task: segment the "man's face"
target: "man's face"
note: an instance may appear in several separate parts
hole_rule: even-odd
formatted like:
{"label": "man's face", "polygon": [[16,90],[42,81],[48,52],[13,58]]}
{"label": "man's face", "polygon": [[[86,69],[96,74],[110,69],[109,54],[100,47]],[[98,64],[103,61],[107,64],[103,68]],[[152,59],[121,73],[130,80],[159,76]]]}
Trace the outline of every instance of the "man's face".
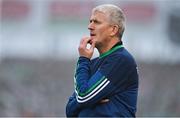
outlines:
{"label": "man's face", "polygon": [[89,22],[88,28],[90,31],[90,36],[92,40],[91,39],[91,43],[93,42],[95,43],[95,47],[97,48],[102,46],[107,43],[108,40],[110,36],[111,30],[112,32],[111,27],[108,21],[108,16],[102,12],[96,11],[97,12],[93,12],[90,18],[90,24]]}

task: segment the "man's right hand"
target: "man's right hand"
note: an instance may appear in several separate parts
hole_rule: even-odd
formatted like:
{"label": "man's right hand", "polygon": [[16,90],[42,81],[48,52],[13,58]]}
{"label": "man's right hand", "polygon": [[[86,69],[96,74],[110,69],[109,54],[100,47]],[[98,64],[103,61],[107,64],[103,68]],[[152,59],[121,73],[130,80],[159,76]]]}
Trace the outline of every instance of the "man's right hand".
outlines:
{"label": "man's right hand", "polygon": [[[92,42],[90,37],[83,37],[80,42],[78,50],[79,52],[79,56],[87,57],[87,58],[91,59],[92,55],[93,55],[95,46],[94,42]],[[88,50],[87,45],[90,41],[91,42],[91,46]]]}

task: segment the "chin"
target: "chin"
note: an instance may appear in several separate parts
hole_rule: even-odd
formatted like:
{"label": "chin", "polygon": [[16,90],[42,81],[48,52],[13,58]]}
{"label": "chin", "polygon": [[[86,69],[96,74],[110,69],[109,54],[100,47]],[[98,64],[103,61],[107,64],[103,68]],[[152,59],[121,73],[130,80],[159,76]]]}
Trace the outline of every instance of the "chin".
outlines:
{"label": "chin", "polygon": [[96,41],[95,46],[97,49],[98,49],[102,47],[102,44],[97,42]]}

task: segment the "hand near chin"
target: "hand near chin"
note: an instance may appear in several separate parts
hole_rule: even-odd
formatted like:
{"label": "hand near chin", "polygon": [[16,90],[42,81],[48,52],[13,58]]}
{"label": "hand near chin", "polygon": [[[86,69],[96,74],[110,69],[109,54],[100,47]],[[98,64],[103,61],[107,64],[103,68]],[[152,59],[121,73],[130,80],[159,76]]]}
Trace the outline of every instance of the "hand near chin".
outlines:
{"label": "hand near chin", "polygon": [[[89,37],[83,37],[80,42],[78,50],[79,51],[79,55],[85,57],[89,58],[90,60],[94,52],[95,45],[91,38]],[[91,45],[90,48],[87,48],[88,43]]]}

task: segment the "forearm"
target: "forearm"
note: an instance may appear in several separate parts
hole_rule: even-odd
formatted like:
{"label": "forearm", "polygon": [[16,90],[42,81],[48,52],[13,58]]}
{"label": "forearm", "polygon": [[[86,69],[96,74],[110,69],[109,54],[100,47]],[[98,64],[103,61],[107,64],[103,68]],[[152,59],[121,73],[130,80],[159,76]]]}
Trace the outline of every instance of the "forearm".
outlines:
{"label": "forearm", "polygon": [[75,78],[76,83],[76,87],[75,89],[79,91],[77,92],[82,92],[86,91],[86,90],[88,86],[88,81],[90,77],[90,60],[88,58],[84,57],[79,57],[76,71]]}
{"label": "forearm", "polygon": [[75,97],[74,94],[69,98],[69,100],[66,106],[66,116],[69,117],[77,117],[80,111],[80,109]]}
{"label": "forearm", "polygon": [[76,85],[75,89],[77,101],[81,107],[90,107],[99,102],[103,99],[104,99],[106,95],[106,91],[104,91],[100,93],[100,90],[106,87],[107,84],[108,86],[109,81],[98,71],[93,75],[91,77],[90,73],[91,75],[90,69],[90,65],[91,63],[89,59],[84,57],[80,57],[78,61],[78,64],[76,72],[75,81],[76,81]]}

